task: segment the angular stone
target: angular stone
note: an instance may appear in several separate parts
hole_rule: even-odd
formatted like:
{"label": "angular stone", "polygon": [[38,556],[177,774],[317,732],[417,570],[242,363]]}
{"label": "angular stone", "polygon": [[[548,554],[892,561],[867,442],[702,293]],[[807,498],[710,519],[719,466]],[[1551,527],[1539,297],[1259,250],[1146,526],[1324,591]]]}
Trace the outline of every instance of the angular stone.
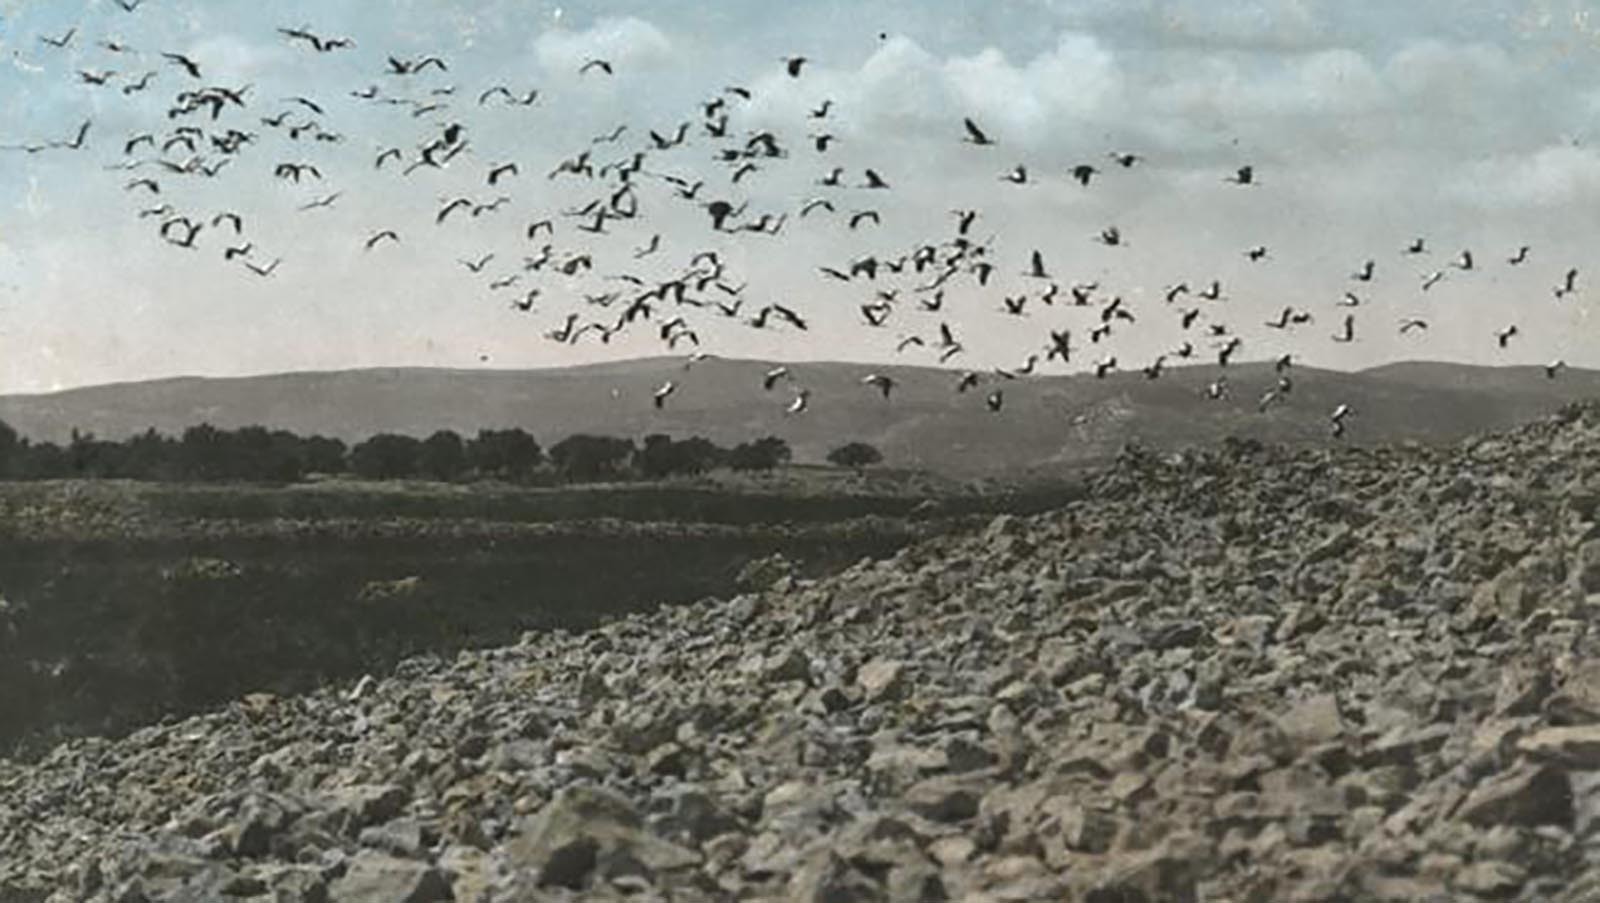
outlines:
{"label": "angular stone", "polygon": [[1163,625],[1151,633],[1146,641],[1149,647],[1159,651],[1164,651],[1180,647],[1185,648],[1200,645],[1208,639],[1208,633],[1204,625],[1194,620]]}
{"label": "angular stone", "polygon": [[1485,860],[1473,863],[1454,875],[1450,883],[1454,889],[1480,896],[1498,898],[1510,896],[1520,890],[1527,880],[1527,870],[1521,866],[1508,862],[1492,860]]}
{"label": "angular stone", "polygon": [[1502,669],[1494,707],[1495,713],[1502,716],[1521,716],[1536,713],[1552,691],[1550,675],[1547,669],[1520,662],[1515,662]]}
{"label": "angular stone", "polygon": [[1293,705],[1279,720],[1279,724],[1284,733],[1299,750],[1338,740],[1345,735],[1345,726],[1335,695],[1328,693],[1323,693],[1305,699]]}
{"label": "angular stone", "polygon": [[309,865],[294,865],[288,866],[273,864],[261,868],[258,874],[267,886],[275,903],[328,903],[328,881],[321,868]]}
{"label": "angular stone", "polygon": [[1131,805],[1151,795],[1152,778],[1147,772],[1125,771],[1116,775],[1107,789],[1112,798],[1124,805]]}
{"label": "angular stone", "polygon": [[1472,790],[1458,810],[1458,816],[1477,825],[1512,824],[1530,826],[1549,824],[1571,828],[1574,818],[1573,800],[1568,780],[1564,771],[1548,764],[1522,763],[1489,779]]}
{"label": "angular stone", "polygon": [[[1446,880],[1381,874],[1375,871],[1370,871],[1360,876],[1361,895],[1355,898],[1374,903],[1463,903],[1457,894],[1447,889]],[[1303,886],[1287,898],[1292,903],[1341,903],[1352,898],[1341,882],[1322,878],[1314,888]]]}
{"label": "angular stone", "polygon": [[461,845],[446,847],[438,857],[437,864],[450,880],[455,903],[484,903],[489,899],[493,882],[493,877],[490,858],[477,848]]}
{"label": "angular stone", "polygon": [[1576,555],[1572,575],[1573,582],[1580,592],[1587,594],[1600,593],[1600,539],[1591,539],[1580,546]]}
{"label": "angular stone", "polygon": [[275,794],[251,793],[245,796],[235,816],[223,830],[223,839],[229,851],[238,857],[257,858],[267,856],[272,848],[274,841],[290,829],[300,817],[303,811],[299,802]]}
{"label": "angular stone", "polygon": [[1600,723],[1583,725],[1546,728],[1524,736],[1517,742],[1517,749],[1531,758],[1560,764],[1570,768],[1585,770],[1600,769]]}
{"label": "angular stone", "polygon": [[681,833],[697,844],[704,843],[715,837],[741,830],[741,822],[705,791],[694,787],[685,787],[672,796],[671,810],[665,822],[673,830]]}
{"label": "angular stone", "polygon": [[1323,613],[1309,604],[1298,604],[1290,607],[1289,613],[1277,627],[1274,633],[1274,639],[1280,643],[1286,643],[1307,634],[1314,633],[1323,629],[1327,622]]}
{"label": "angular stone", "polygon": [[1495,859],[1506,861],[1521,861],[1533,853],[1534,831],[1526,828],[1503,825],[1497,825],[1485,831],[1468,833],[1461,839],[1465,842],[1453,845],[1464,847],[1470,843],[1475,860]]}
{"label": "angular stone", "polygon": [[395,785],[354,785],[339,788],[324,794],[324,807],[331,815],[335,829],[353,837],[363,828],[392,820],[401,814],[409,796],[403,788]]}
{"label": "angular stone", "polygon": [[520,834],[506,846],[506,860],[513,867],[539,870],[539,884],[582,888],[591,874],[606,864],[636,866],[650,873],[688,868],[701,861],[698,854],[647,832],[639,812],[625,799],[601,788],[582,785],[565,788],[536,814],[524,820]]}
{"label": "angular stone", "polygon": [[834,820],[836,816],[836,807],[827,789],[803,780],[791,780],[775,786],[761,798],[760,817],[768,829],[779,829],[789,833],[820,827]]}
{"label": "angular stone", "polygon": [[786,898],[804,903],[875,903],[884,896],[875,883],[851,867],[849,863],[832,850],[821,850],[809,857],[790,879]]}
{"label": "angular stone", "polygon": [[1110,849],[1118,833],[1120,825],[1115,815],[1105,810],[1087,807],[1061,795],[1045,801],[1041,808],[1048,819],[1039,829],[1042,834],[1058,832],[1064,846],[1071,851],[1094,854],[1104,853]]}
{"label": "angular stone", "polygon": [[898,745],[890,745],[875,748],[865,764],[867,772],[872,776],[874,789],[885,794],[898,794],[915,782],[932,773],[944,770],[949,764],[948,756],[940,750]]}
{"label": "angular stone", "polygon": [[1519,718],[1491,718],[1480,723],[1474,731],[1468,746],[1468,754],[1475,759],[1488,762],[1497,769],[1516,753],[1515,745],[1538,721],[1536,717],[1526,716]]}
{"label": "angular stone", "polygon": [[632,755],[642,755],[672,740],[677,725],[671,718],[661,717],[660,713],[646,709],[637,708],[620,716],[611,727],[610,736],[617,748]]}
{"label": "angular stone", "polygon": [[753,837],[740,855],[740,867],[745,877],[760,880],[784,874],[793,874],[802,865],[802,854],[792,843],[786,841],[785,836],[776,832],[768,831]]}
{"label": "angular stone", "polygon": [[949,823],[962,822],[977,816],[980,807],[981,793],[972,783],[956,777],[936,777],[919,782],[907,790],[904,800],[907,806],[916,813],[934,821]]}
{"label": "angular stone", "polygon": [[945,743],[942,751],[946,761],[945,767],[952,773],[963,773],[981,770],[989,767],[995,763],[995,755],[982,745],[966,737],[956,735]]}
{"label": "angular stone", "polygon": [[1420,831],[1423,826],[1453,813],[1466,798],[1468,792],[1460,787],[1434,782],[1423,786],[1406,798],[1404,802],[1383,820],[1384,830],[1395,835],[1402,835]]}
{"label": "angular stone", "polygon": [[1425,855],[1417,862],[1416,871],[1418,877],[1431,881],[1445,882],[1462,871],[1465,863],[1460,855],[1436,852]]}
{"label": "angular stone", "polygon": [[1198,899],[1196,890],[1199,876],[1209,867],[1212,846],[1194,834],[1168,837],[1151,849],[1118,857],[1109,864],[1099,883],[1083,897],[1085,903],[1190,903]]}
{"label": "angular stone", "polygon": [[908,688],[905,671],[905,665],[899,661],[878,659],[863,665],[858,671],[856,679],[868,702],[888,701],[900,698]]}
{"label": "angular stone", "polygon": [[1435,752],[1447,742],[1454,731],[1452,726],[1445,724],[1433,724],[1421,727],[1397,726],[1372,743],[1362,756],[1362,761],[1371,765],[1404,765],[1414,762],[1421,756]]}
{"label": "angular stone", "polygon": [[1338,781],[1337,789],[1343,793],[1346,804],[1353,807],[1374,805],[1390,811],[1405,803],[1410,792],[1416,785],[1419,778],[1413,767],[1404,765],[1392,765],[1359,770],[1346,775]]}
{"label": "angular stone", "polygon": [[344,903],[441,903],[454,899],[450,886],[439,870],[427,864],[365,851],[352,859],[345,872],[330,888],[330,898]]}
{"label": "angular stone", "polygon": [[610,695],[611,690],[602,672],[598,669],[591,669],[581,676],[578,687],[578,697],[580,702],[587,707],[592,706]]}
{"label": "angular stone", "polygon": [[950,897],[943,877],[938,869],[930,865],[903,864],[894,866],[889,873],[885,889],[887,903],[945,903]]}
{"label": "angular stone", "polygon": [[955,835],[934,840],[928,847],[928,852],[934,861],[948,868],[954,868],[970,861],[977,854],[977,845],[972,838],[962,835]]}
{"label": "angular stone", "polygon": [[812,673],[812,665],[810,660],[799,648],[791,647],[784,654],[775,656],[764,665],[761,676],[765,681],[777,683],[795,681],[810,681]]}
{"label": "angular stone", "polygon": [[1019,903],[1028,903],[1032,901],[1062,899],[1065,889],[1063,881],[1036,857],[1029,855],[1011,855],[988,859],[982,870],[982,881],[986,887],[981,899]]}
{"label": "angular stone", "polygon": [[386,823],[363,828],[359,834],[359,842],[364,846],[380,850],[402,858],[421,858],[428,843],[428,832],[420,821],[414,818],[399,818]]}
{"label": "angular stone", "polygon": [[1519,621],[1528,615],[1538,603],[1542,595],[1524,568],[1519,566],[1506,569],[1494,577],[1479,584],[1472,594],[1469,610],[1476,619],[1496,617],[1511,621]]}
{"label": "angular stone", "polygon": [[[795,577],[798,572],[794,563],[781,553],[774,553],[765,557],[750,560],[740,570],[735,579],[738,586],[744,589],[754,591],[768,588],[782,579]],[[760,599],[755,596],[741,596],[740,599]]]}
{"label": "angular stone", "polygon": [[1545,702],[1545,712],[1550,719],[1559,724],[1586,724],[1600,722],[1600,661],[1589,661],[1581,664],[1559,684],[1556,690]]}
{"label": "angular stone", "polygon": [[653,775],[683,777],[688,768],[690,758],[687,750],[676,741],[669,741],[651,750],[645,757],[645,770]]}

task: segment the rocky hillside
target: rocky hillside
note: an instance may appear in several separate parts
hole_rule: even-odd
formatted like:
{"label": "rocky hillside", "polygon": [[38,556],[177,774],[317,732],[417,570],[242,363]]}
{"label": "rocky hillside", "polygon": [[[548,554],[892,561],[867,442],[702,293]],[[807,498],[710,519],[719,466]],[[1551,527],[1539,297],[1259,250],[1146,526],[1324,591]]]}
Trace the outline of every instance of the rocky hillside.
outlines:
{"label": "rocky hillside", "polygon": [[409,661],[393,672],[301,697],[250,696],[202,717],[150,727],[117,742],[73,741],[34,766],[0,763],[0,901],[446,901],[615,900],[996,901],[1592,901],[1600,898],[1600,645],[1591,626],[1600,602],[1600,408],[1591,407],[1451,448],[1271,450],[1244,443],[1170,459],[1130,452],[1096,479],[1091,497],[1047,516],[997,519],[980,533],[939,538],[813,583],[784,576],[763,592],[629,617],[588,633],[528,634],[518,646]]}

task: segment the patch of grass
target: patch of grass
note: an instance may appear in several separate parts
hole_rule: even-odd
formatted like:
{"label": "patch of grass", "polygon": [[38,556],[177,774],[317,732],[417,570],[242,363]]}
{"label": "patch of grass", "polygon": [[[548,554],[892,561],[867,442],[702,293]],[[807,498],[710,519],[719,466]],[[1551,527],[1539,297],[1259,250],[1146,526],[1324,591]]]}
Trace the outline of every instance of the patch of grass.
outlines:
{"label": "patch of grass", "polygon": [[751,561],[780,551],[815,576],[869,557],[887,556],[909,542],[1002,512],[1025,513],[1058,506],[1074,496],[1072,487],[1041,487],[1009,493],[969,492],[938,496],[838,490],[835,473],[767,486],[676,483],[547,488],[494,485],[330,483],[281,487],[100,482],[0,484],[0,719],[0,748],[44,749],[55,738],[85,733],[118,733],[167,714],[189,712],[253,691],[299,692],[325,681],[385,670],[407,655],[514,641],[524,630],[588,627],[609,615],[738,591],[736,576]]}
{"label": "patch of grass", "polygon": [[653,483],[625,483],[554,487],[531,487],[494,483],[365,482],[341,480],[282,486],[239,484],[179,484],[105,480],[0,483],[0,534],[15,537],[101,538],[146,536],[177,524],[180,531],[208,532],[196,523],[284,522],[387,521],[399,520],[553,524],[605,520],[735,525],[825,523],[871,516],[904,517],[932,508],[945,515],[1047,510],[1078,496],[1077,486],[1066,482],[956,488],[911,472],[856,473],[830,468],[794,467],[768,477],[728,475]]}

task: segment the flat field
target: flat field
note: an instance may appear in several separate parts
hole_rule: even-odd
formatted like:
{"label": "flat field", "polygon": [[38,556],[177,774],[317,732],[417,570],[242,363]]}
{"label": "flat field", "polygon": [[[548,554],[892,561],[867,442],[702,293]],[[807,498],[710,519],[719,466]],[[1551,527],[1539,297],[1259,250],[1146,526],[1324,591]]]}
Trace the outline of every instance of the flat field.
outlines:
{"label": "flat field", "polygon": [[[973,524],[996,513],[1041,511],[1061,504],[1076,491],[1068,484],[1024,488],[949,484],[906,472],[866,474],[793,468],[766,478],[711,478],[690,482],[551,488],[472,484],[326,482],[292,486],[190,485],[97,481],[0,484],[0,749],[24,755],[66,735],[119,732],[256,691],[286,693],[389,666],[409,655],[512,642],[524,631],[590,627],[606,618],[659,605],[735,594],[746,565],[781,552],[798,577],[818,576],[866,557],[887,555],[915,539]],[[767,583],[786,569],[777,565],[756,576]]]}

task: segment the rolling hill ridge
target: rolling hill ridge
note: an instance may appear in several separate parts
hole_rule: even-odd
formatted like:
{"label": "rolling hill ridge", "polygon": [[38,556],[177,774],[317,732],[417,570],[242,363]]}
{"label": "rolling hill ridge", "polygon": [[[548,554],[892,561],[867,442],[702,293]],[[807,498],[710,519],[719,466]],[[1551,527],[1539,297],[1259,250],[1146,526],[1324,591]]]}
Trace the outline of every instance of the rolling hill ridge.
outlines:
{"label": "rolling hill ridge", "polygon": [[[44,394],[0,396],[0,418],[33,440],[65,441],[74,428],[114,440],[150,428],[173,435],[201,421],[228,428],[255,424],[357,440],[381,431],[423,435],[442,428],[469,434],[483,427],[522,426],[547,445],[579,431],[638,437],[652,432],[704,436],[727,445],[769,434],[788,440],[800,461],[817,461],[842,441],[863,440],[881,448],[889,465],[963,474],[1074,469],[1107,458],[1129,440],[1162,449],[1213,442],[1230,435],[1297,444],[1328,440],[1327,413],[1343,402],[1357,409],[1346,441],[1358,443],[1403,441],[1448,442],[1479,431],[1502,429],[1547,413],[1572,400],[1600,397],[1600,371],[1568,370],[1551,380],[1540,367],[1489,367],[1410,361],[1352,373],[1295,366],[1289,400],[1261,414],[1256,402],[1276,378],[1269,363],[1173,368],[1154,381],[1139,372],[1004,379],[990,373],[978,390],[956,393],[956,370],[827,362],[787,364],[793,377],[764,392],[760,379],[772,363],[750,360],[661,357],[543,370],[371,369],[222,378],[187,377],[103,385]],[[860,380],[871,371],[891,375],[898,383],[889,401]],[[811,406],[798,416],[785,412],[797,385],[811,389]],[[1203,389],[1225,371],[1232,392],[1224,400],[1207,400]],[[678,385],[663,411],[654,409],[649,396],[669,378]],[[995,387],[1004,391],[1004,411],[988,413],[983,397]]]}

